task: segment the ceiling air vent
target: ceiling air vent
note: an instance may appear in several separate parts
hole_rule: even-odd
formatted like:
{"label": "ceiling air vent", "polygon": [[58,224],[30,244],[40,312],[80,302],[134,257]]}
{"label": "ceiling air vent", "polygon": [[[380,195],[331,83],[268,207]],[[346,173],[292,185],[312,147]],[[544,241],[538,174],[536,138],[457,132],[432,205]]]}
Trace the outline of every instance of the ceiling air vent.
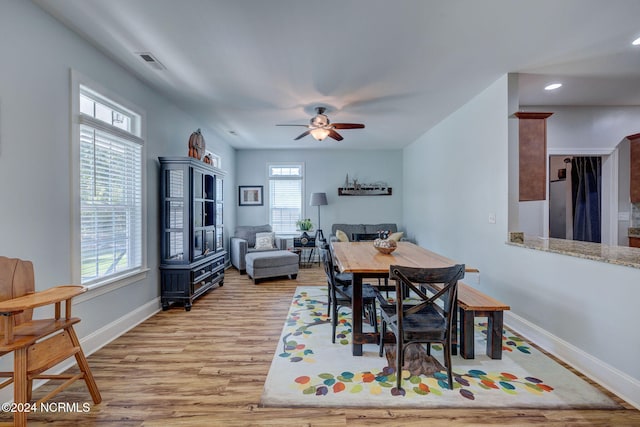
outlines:
{"label": "ceiling air vent", "polygon": [[153,68],[157,70],[163,70],[167,68],[155,58],[151,53],[147,52],[137,52],[136,54],[147,64]]}

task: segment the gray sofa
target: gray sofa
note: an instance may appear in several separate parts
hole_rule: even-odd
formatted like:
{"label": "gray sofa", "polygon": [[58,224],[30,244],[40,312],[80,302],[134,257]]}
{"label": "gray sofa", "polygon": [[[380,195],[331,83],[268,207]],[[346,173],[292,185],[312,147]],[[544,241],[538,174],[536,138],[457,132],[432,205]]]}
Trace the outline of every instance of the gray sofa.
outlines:
{"label": "gray sofa", "polygon": [[336,234],[336,230],[340,230],[344,232],[350,240],[355,240],[355,234],[367,234],[372,236],[377,235],[378,231],[387,231],[390,233],[394,233],[398,231],[396,223],[383,223],[381,224],[333,224],[332,226],[330,240],[333,241],[337,240],[335,236]]}
{"label": "gray sofa", "polygon": [[230,240],[230,256],[231,264],[243,274],[246,272],[246,262],[245,257],[247,253],[259,251],[266,251],[287,250],[287,240],[275,237],[275,248],[271,249],[255,249],[256,239],[256,233],[267,232],[273,231],[270,225],[266,224],[258,226],[237,226],[234,235]]}

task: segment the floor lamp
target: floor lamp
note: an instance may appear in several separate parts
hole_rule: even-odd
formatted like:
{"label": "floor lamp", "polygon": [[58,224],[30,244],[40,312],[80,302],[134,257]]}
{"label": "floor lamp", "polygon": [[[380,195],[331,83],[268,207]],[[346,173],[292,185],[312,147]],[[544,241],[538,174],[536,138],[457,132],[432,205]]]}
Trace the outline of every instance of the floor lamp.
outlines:
{"label": "floor lamp", "polygon": [[321,228],[320,217],[320,206],[324,205],[328,205],[326,194],[327,193],[321,192],[317,193],[311,193],[310,202],[310,206],[318,206],[318,224],[316,234],[316,240],[320,241],[320,240],[324,241],[324,236]]}

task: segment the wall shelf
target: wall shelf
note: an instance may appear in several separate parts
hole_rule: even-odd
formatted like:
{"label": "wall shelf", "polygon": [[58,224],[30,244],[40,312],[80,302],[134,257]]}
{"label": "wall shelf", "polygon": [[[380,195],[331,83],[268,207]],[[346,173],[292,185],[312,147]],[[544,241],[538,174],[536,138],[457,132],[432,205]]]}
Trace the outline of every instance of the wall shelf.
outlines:
{"label": "wall shelf", "polygon": [[392,195],[392,188],[390,187],[361,188],[346,187],[338,187],[338,196],[381,196]]}

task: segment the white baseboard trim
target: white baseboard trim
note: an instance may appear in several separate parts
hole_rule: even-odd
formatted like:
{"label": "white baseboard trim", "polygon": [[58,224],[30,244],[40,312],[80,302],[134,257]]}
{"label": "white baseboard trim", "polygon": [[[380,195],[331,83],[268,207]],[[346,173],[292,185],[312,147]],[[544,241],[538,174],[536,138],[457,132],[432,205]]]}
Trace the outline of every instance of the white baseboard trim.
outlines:
{"label": "white baseboard trim", "polygon": [[[87,357],[160,311],[160,298],[158,297],[139,307],[135,310],[107,325],[97,330],[91,334],[80,339],[83,351]],[[70,358],[52,369],[47,373],[58,374],[63,372],[76,364],[75,358]],[[0,402],[13,402],[13,387],[10,386],[0,391]],[[39,380],[34,382],[33,388],[36,389],[48,381],[45,380]]]}
{"label": "white baseboard trim", "polygon": [[[135,310],[107,325],[97,330],[91,334],[81,339],[82,348],[86,356],[90,355],[112,341],[146,320],[160,311],[160,298],[158,297]],[[71,365],[76,364],[73,361]]]}
{"label": "white baseboard trim", "polygon": [[628,375],[603,361],[576,347],[510,311],[504,313],[504,321],[506,326],[518,333],[590,378],[635,407],[640,409],[640,381]]}

